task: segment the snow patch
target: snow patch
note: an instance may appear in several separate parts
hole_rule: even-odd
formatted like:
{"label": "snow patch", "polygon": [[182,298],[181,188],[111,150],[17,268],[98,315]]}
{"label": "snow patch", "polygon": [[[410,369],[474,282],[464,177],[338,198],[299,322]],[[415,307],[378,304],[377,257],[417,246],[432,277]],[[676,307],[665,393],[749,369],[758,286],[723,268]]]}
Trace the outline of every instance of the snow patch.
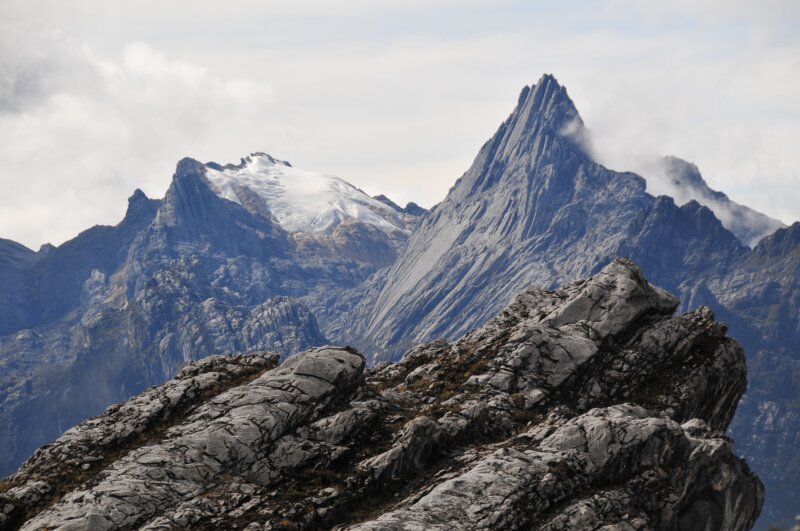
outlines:
{"label": "snow patch", "polygon": [[246,205],[248,193],[255,193],[264,203],[272,217],[287,232],[321,233],[331,230],[344,221],[356,220],[362,223],[376,226],[387,232],[397,231],[408,232],[401,218],[393,209],[336,176],[305,171],[293,167],[287,163],[259,153],[245,158],[240,166],[206,166],[206,176],[217,194],[241,205]]}

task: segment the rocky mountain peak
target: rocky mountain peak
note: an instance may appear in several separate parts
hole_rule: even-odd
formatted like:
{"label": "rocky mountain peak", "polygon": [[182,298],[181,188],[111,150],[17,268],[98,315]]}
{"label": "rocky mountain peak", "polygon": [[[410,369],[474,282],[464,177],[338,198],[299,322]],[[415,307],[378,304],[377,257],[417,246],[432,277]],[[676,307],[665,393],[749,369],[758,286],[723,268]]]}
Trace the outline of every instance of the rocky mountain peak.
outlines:
{"label": "rocky mountain peak", "polygon": [[414,202],[408,202],[405,207],[402,207],[384,194],[373,196],[373,198],[383,203],[398,212],[419,216],[428,211]]}
{"label": "rocky mountain peak", "polygon": [[226,200],[218,195],[207,177],[207,165],[191,158],[185,158],[178,162],[171,184],[159,206],[154,222],[146,231],[146,235],[136,244],[136,251],[148,256],[162,253],[166,247],[179,254],[187,253],[191,249],[199,253],[208,246],[220,252],[266,257],[284,256],[292,250],[289,236],[269,216],[254,216],[241,206]]}
{"label": "rocky mountain peak", "polygon": [[[544,75],[537,84],[523,89],[516,108],[479,152],[474,162],[435,209],[425,216],[401,256],[352,314],[355,322],[347,328],[358,332],[353,342],[366,349],[387,353],[399,341],[402,348],[437,337],[454,337],[489,317],[490,313],[470,314],[490,307],[496,312],[513,294],[509,287],[538,282],[559,282],[595,272],[599,261],[635,253],[638,260],[647,260],[647,255],[668,257],[670,267],[696,267],[707,262],[712,247],[722,248],[719,259],[743,250],[715,219],[711,211],[694,205],[682,211],[670,198],[657,199],[646,193],[646,181],[637,174],[614,172],[594,162],[585,152],[580,135],[584,125],[566,90],[551,75]],[[661,258],[648,261],[646,271],[662,262]],[[677,227],[681,233],[678,242],[672,244]],[[689,242],[698,247],[687,252]]]}
{"label": "rocky mountain peak", "polygon": [[131,220],[135,218],[143,218],[152,219],[156,212],[161,200],[149,199],[143,191],[137,188],[128,200],[128,206],[125,217],[126,220]]}
{"label": "rocky mountain peak", "polygon": [[257,161],[261,164],[281,165],[283,166],[292,167],[292,164],[288,161],[277,159],[268,154],[264,152],[254,152],[241,160],[248,162],[252,162]]}
{"label": "rocky mountain peak", "polygon": [[410,229],[413,230],[417,225],[422,216],[427,212],[427,210],[413,202],[408,202],[405,207],[401,207],[385,195],[381,194],[373,197],[373,198],[388,206],[397,212],[402,216],[405,226]]}
{"label": "rocky mountain peak", "polygon": [[399,212],[403,212],[403,208],[396,203],[384,194],[378,194],[380,195],[373,196],[373,198],[383,203],[393,209]]}
{"label": "rocky mountain peak", "polygon": [[38,253],[44,256],[56,249],[56,248],[53,244],[49,243],[45,243],[40,246]]}
{"label": "rocky mountain peak", "polygon": [[576,166],[589,160],[584,147],[587,134],[581,118],[566,90],[552,75],[545,75],[534,85],[523,88],[516,107],[490,140],[482,147],[471,167],[451,190],[447,199],[458,203],[469,201],[478,194],[497,187],[501,183],[504,188],[552,189],[564,190],[575,187],[572,179],[556,183],[564,174],[546,166]]}
{"label": "rocky mountain peak", "polygon": [[428,210],[414,202],[408,202],[405,207],[404,210],[406,213],[417,216],[421,216],[427,212]]}
{"label": "rocky mountain peak", "polygon": [[584,127],[583,122],[573,102],[567,93],[566,89],[552,75],[546,74],[533,86],[524,88],[520,95],[516,109],[508,119],[505,136],[506,152],[510,153],[517,149],[523,149],[531,146],[533,139],[538,135],[550,135],[573,136]]}
{"label": "rocky mountain peak", "polygon": [[137,188],[128,200],[129,205],[145,201],[148,199],[145,193],[141,189]]}
{"label": "rocky mountain peak", "polygon": [[675,156],[668,155],[662,158],[664,166],[669,176],[676,186],[687,186],[699,188],[709,188],[696,165],[690,162]]}
{"label": "rocky mountain peak", "polygon": [[260,152],[254,152],[245,157],[242,157],[239,164],[230,163],[223,165],[212,161],[205,163],[207,167],[217,171],[232,170],[241,170],[248,166],[253,164],[263,166],[272,166],[277,165],[289,167],[293,167],[291,163],[287,161],[278,159],[273,157],[267,153],[258,151]]}
{"label": "rocky mountain peak", "polygon": [[176,166],[176,170],[173,178],[174,180],[202,176],[205,172],[205,165],[202,163],[190,157],[186,157],[178,161]]}

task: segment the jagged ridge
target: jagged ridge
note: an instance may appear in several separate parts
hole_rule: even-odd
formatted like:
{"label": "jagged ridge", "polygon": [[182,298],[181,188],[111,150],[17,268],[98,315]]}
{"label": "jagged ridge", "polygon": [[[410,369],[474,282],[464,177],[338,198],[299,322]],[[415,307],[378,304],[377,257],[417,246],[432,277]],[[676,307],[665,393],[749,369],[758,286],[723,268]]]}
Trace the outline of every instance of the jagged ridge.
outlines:
{"label": "jagged ridge", "polygon": [[[626,529],[748,529],[758,515],[764,495],[761,483],[733,453],[731,441],[722,435],[746,386],[743,351],[707,308],[672,317],[678,302],[673,296],[648,284],[635,264],[619,259],[594,277],[551,291],[529,288],[498,316],[453,344],[439,341],[413,349],[398,364],[385,364],[366,371],[362,355],[348,348],[323,347],[300,354],[250,380],[197,400],[193,409],[171,417],[163,399],[175,394],[177,403],[203,378],[215,379],[220,364],[268,367],[275,357],[244,357],[190,366],[176,379],[77,427],[40,451],[8,481],[0,503],[4,513],[3,529],[56,529],[63,527],[170,529],[206,528],[287,529],[343,526],[355,529],[572,529],[617,524]],[[162,415],[171,426],[116,454],[109,450],[128,436],[124,427],[147,426],[147,419]],[[67,485],[49,472],[65,461],[91,474]]]}

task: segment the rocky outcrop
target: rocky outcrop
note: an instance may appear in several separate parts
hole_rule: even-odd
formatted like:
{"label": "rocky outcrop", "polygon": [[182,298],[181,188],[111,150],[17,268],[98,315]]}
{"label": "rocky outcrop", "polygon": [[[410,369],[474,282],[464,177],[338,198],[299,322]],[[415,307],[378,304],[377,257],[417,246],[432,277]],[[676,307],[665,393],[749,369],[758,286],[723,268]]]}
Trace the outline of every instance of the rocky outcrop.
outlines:
{"label": "rocky outcrop", "polygon": [[762,484],[732,452],[732,441],[723,435],[747,383],[743,351],[706,307],[674,317],[677,299],[648,283],[634,264],[619,259],[593,277],[553,291],[529,288],[495,318],[453,343],[438,341],[410,350],[399,363],[366,369],[363,357],[351,348],[321,347],[296,355],[275,368],[276,354],[211,359],[187,365],[176,378],[73,428],[51,445],[43,448],[3,485],[0,499],[1,529],[301,529],[324,528],[375,529],[749,529],[758,515],[764,494]]}

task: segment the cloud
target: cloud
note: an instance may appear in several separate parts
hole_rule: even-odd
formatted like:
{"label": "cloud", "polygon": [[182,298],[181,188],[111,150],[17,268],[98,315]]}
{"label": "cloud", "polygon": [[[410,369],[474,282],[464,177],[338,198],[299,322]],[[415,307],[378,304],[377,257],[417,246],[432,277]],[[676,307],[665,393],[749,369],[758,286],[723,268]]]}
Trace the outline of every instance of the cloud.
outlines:
{"label": "cloud", "polygon": [[[578,84],[578,105],[584,105],[584,117],[592,130],[596,156],[603,164],[616,169],[628,169],[647,175],[646,161],[656,155],[672,154],[696,163],[712,187],[723,190],[734,199],[790,223],[800,217],[797,194],[786,194],[786,186],[800,181],[800,154],[791,145],[800,132],[800,98],[792,88],[800,84],[800,47],[794,44],[766,49],[746,50],[733,56],[720,58],[712,51],[694,47],[696,43],[688,42],[683,44],[671,44],[671,49],[657,52],[661,60],[655,65],[642,56],[634,77],[628,76],[621,66],[605,71],[606,79],[590,75]],[[584,95],[584,86],[593,86],[591,93]]]}
{"label": "cloud", "polygon": [[37,26],[16,9],[12,9],[13,3],[0,5],[0,113],[22,112],[39,104],[60,85],[68,70],[73,70],[73,75],[78,73],[80,69],[72,54],[66,37],[59,31],[49,28]]}
{"label": "cloud", "polygon": [[41,80],[32,93],[25,90],[7,99],[9,111],[0,115],[0,125],[9,141],[1,145],[3,199],[0,233],[33,245],[49,241],[60,242],[97,223],[117,223],[124,213],[127,198],[137,186],[156,196],[162,195],[177,158],[198,150],[205,142],[213,143],[249,121],[251,113],[269,104],[271,95],[269,86],[241,78],[219,79],[197,65],[170,59],[149,45],[132,42],[116,58],[102,58],[86,47],[70,58],[70,68],[80,68],[80,76],[64,73],[64,63],[55,67],[56,73],[43,67],[35,72],[40,80],[59,76],[59,82],[45,86]]}
{"label": "cloud", "polygon": [[793,144],[800,135],[800,41],[791,28],[798,9],[788,2],[735,3],[707,0],[692,3],[572,0],[562,4],[517,1],[421,2],[346,0],[337,4],[310,0],[288,3],[229,0],[222,6],[209,0],[121,4],[89,0],[68,4],[51,0],[7,0],[0,7],[0,121],[6,141],[0,147],[0,234],[36,247],[45,241],[60,242],[96,223],[117,223],[125,210],[125,199],[138,186],[154,197],[164,193],[176,161],[183,156],[228,163],[251,151],[266,151],[306,169],[338,174],[370,193],[387,193],[398,202],[437,203],[510,111],[522,86],[551,71],[567,87],[592,134],[596,158],[614,169],[641,170],[641,160],[672,153],[697,163],[710,185],[735,199],[789,222],[800,217],[800,192],[796,192],[800,154]]}

